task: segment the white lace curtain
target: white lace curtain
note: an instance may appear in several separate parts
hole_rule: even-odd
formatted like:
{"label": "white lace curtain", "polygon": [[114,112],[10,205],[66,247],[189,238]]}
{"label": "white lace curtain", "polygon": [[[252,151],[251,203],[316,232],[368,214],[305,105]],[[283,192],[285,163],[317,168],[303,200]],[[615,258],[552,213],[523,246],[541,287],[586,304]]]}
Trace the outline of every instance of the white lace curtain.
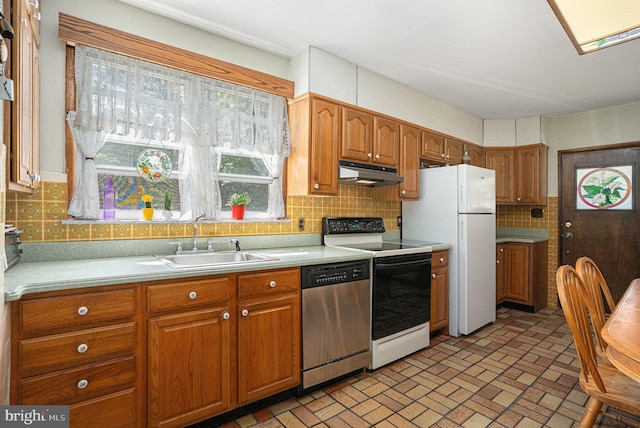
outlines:
{"label": "white lace curtain", "polygon": [[182,218],[189,219],[201,214],[214,218],[218,216],[221,206],[217,180],[217,161],[214,148],[241,149],[260,154],[268,165],[273,181],[269,193],[269,215],[273,218],[284,217],[284,206],[280,176],[284,160],[289,154],[289,139],[286,101],[283,97],[157,65],[88,47],[77,45],[75,54],[76,94],[76,112],[69,112],[67,119],[78,147],[79,168],[76,187],[68,213],[77,218],[94,219],[99,217],[99,197],[96,171],[93,159],[110,133],[145,139],[156,138],[180,143],[179,179],[180,179]]}

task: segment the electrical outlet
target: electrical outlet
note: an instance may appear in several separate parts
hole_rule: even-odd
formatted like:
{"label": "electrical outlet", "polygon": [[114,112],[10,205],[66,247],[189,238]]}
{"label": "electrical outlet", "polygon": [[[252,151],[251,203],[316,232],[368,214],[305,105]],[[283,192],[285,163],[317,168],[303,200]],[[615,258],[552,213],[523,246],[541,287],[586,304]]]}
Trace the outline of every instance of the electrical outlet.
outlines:
{"label": "electrical outlet", "polygon": [[305,227],[305,219],[303,218],[299,218],[298,221],[298,231],[303,231]]}
{"label": "electrical outlet", "polygon": [[400,227],[402,226],[402,218],[401,216],[397,216],[397,226]]}

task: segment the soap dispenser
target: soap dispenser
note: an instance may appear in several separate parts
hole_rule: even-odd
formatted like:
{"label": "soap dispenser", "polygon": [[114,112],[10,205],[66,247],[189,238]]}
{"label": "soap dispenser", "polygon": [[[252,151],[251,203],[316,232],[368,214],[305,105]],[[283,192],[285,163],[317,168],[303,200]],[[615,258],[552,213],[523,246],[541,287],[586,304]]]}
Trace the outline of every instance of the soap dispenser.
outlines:
{"label": "soap dispenser", "polygon": [[115,204],[116,194],[115,190],[113,186],[112,177],[107,177],[107,181],[106,185],[104,189],[103,204],[103,219],[107,220],[111,219],[115,219]]}

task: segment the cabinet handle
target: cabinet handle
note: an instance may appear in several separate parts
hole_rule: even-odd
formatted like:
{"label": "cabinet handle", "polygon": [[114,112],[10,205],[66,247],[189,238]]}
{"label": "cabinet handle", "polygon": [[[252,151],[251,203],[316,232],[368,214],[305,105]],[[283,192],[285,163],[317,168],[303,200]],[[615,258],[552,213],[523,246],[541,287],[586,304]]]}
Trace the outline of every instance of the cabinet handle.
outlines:
{"label": "cabinet handle", "polygon": [[501,262],[498,260],[496,260],[496,264],[499,264]]}
{"label": "cabinet handle", "polygon": [[314,186],[314,189],[318,190],[320,187],[320,186],[317,182]]}
{"label": "cabinet handle", "polygon": [[499,252],[500,250],[500,252],[504,252],[504,248],[500,248]]}
{"label": "cabinet handle", "polygon": [[271,288],[275,288],[276,286],[276,281],[272,280],[271,282],[270,280],[269,287]]}
{"label": "cabinet handle", "polygon": [[188,295],[189,299],[194,300],[196,299],[197,295],[198,294],[194,291],[191,291]]}
{"label": "cabinet handle", "polygon": [[406,195],[407,191],[406,193],[406,190],[402,190],[401,193],[403,196]]}
{"label": "cabinet handle", "polygon": [[450,157],[449,153],[448,155],[447,153],[446,158],[449,159]]}
{"label": "cabinet handle", "polygon": [[243,309],[241,313],[244,317],[248,316],[249,312],[248,310],[244,309],[244,311]]}
{"label": "cabinet handle", "polygon": [[372,153],[368,153],[367,156],[369,158],[373,157],[372,156]]}
{"label": "cabinet handle", "polygon": [[521,198],[519,197],[516,198],[517,201],[521,201]]}
{"label": "cabinet handle", "polygon": [[88,345],[83,343],[83,344],[78,345],[77,350],[78,353],[85,353],[88,349]]}
{"label": "cabinet handle", "polygon": [[230,314],[227,312],[225,312],[222,317],[225,321],[226,320],[230,319]]}
{"label": "cabinet handle", "polygon": [[376,154],[375,159],[380,159],[380,154]]}
{"label": "cabinet handle", "polygon": [[81,316],[83,316],[87,314],[88,312],[88,308],[84,306],[83,306],[79,308],[78,307],[77,313]]}
{"label": "cabinet handle", "polygon": [[442,257],[440,257],[439,261],[441,262],[439,263],[444,263],[444,258]]}
{"label": "cabinet handle", "polygon": [[442,158],[445,158],[445,154],[443,152],[441,155]]}
{"label": "cabinet handle", "polygon": [[77,387],[80,389],[83,389],[87,387],[88,385],[88,380],[84,379],[82,379],[77,383]]}
{"label": "cabinet handle", "polygon": [[432,278],[434,278],[434,279],[438,276],[435,274],[436,273],[432,274]]}

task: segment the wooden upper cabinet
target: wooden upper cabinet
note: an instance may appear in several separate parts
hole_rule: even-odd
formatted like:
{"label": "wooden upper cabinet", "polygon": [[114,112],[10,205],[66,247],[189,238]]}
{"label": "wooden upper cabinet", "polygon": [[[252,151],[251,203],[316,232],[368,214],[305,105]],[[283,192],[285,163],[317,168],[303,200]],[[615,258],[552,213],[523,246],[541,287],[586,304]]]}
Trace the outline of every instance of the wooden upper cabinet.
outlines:
{"label": "wooden upper cabinet", "polygon": [[491,147],[485,149],[485,163],[486,167],[496,172],[496,204],[512,203],[515,199],[515,148],[507,147]]}
{"label": "wooden upper cabinet", "polygon": [[400,128],[400,146],[399,155],[398,174],[404,178],[403,182],[396,185],[384,186],[375,188],[375,193],[376,199],[389,200],[417,200],[419,197],[419,168],[420,160],[419,156],[421,137],[421,130],[415,127],[401,123]]}
{"label": "wooden upper cabinet", "polygon": [[445,137],[444,142],[444,156],[445,162],[452,164],[458,164],[463,163],[461,159],[463,154],[463,150],[464,144],[462,141],[450,138]]}
{"label": "wooden upper cabinet", "polygon": [[463,151],[467,151],[471,158],[471,163],[469,164],[480,167],[485,167],[485,151],[484,147],[469,143],[465,143]]}
{"label": "wooden upper cabinet", "polygon": [[422,131],[421,157],[432,160],[437,161],[443,161],[444,155],[444,137],[440,135],[430,133],[426,131]]}
{"label": "wooden upper cabinet", "polygon": [[373,158],[373,115],[348,107],[344,106],[341,109],[341,126],[342,130],[341,151],[340,155],[341,159],[352,160],[358,162],[371,162]]}
{"label": "wooden upper cabinet", "polygon": [[39,143],[40,115],[39,114],[40,80],[38,40],[39,33],[33,33],[39,29],[39,22],[31,23],[37,19],[32,6],[28,0],[13,0],[13,24],[15,35],[12,44],[12,63],[11,76],[15,82],[15,90],[11,113],[10,152],[8,157],[9,189],[20,191],[29,191],[40,186]]}
{"label": "wooden upper cabinet", "polygon": [[289,108],[291,139],[291,152],[287,160],[287,194],[292,195],[315,195],[336,196],[338,191],[338,155],[340,148],[340,107],[333,103],[306,95],[291,102]]}
{"label": "wooden upper cabinet", "polygon": [[545,202],[547,195],[547,169],[548,147],[541,144],[535,144],[537,145],[523,146],[516,148],[516,169],[517,173],[516,190],[516,203],[529,204],[539,204]]}
{"label": "wooden upper cabinet", "polygon": [[371,162],[378,164],[394,167],[398,164],[400,140],[400,124],[395,120],[374,116],[373,158]]}
{"label": "wooden upper cabinet", "polygon": [[542,144],[514,147],[486,147],[485,152],[486,167],[496,171],[496,204],[546,204],[547,191],[548,147]]}

